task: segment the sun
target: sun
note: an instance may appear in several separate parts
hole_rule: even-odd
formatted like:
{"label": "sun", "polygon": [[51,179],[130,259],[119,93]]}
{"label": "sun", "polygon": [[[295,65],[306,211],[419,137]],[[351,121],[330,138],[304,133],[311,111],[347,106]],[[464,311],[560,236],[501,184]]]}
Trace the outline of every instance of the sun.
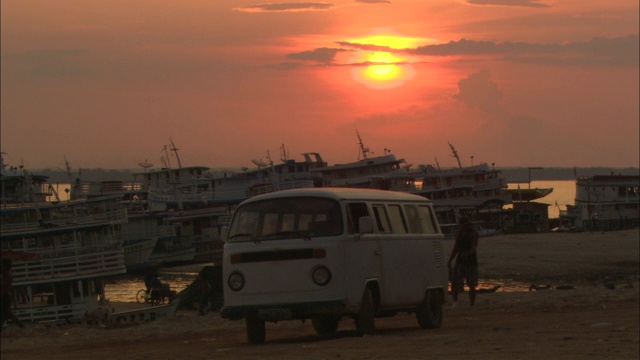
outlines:
{"label": "sun", "polygon": [[399,87],[415,76],[415,71],[411,65],[404,59],[395,55],[390,52],[382,51],[378,51],[369,54],[360,62],[364,65],[352,68],[352,77],[358,82],[372,89],[389,89]]}
{"label": "sun", "polygon": [[352,75],[354,80],[370,88],[377,89],[389,89],[399,87],[414,77],[416,73],[412,65],[412,60],[405,50],[419,46],[419,45],[430,41],[430,39],[407,37],[394,34],[378,34],[355,38],[345,40],[353,45],[360,50],[353,52],[350,61],[353,64],[360,64],[352,69]]}
{"label": "sun", "polygon": [[389,52],[374,52],[368,59],[368,61],[371,65],[368,66],[368,70],[371,76],[375,78],[380,78],[391,77],[395,75],[397,66],[394,64],[396,61],[395,57]]}

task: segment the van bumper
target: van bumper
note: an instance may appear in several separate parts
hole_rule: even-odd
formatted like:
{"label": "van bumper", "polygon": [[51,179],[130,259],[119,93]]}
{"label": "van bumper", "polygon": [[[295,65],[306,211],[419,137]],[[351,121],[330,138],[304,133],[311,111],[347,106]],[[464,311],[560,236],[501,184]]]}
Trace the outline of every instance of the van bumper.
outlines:
{"label": "van bumper", "polygon": [[278,304],[260,305],[228,306],[223,306],[220,312],[222,318],[234,320],[239,320],[249,316],[257,316],[259,319],[267,321],[274,321],[294,319],[306,319],[318,314],[342,314],[346,307],[344,300],[332,300],[330,301],[307,302],[301,303]]}

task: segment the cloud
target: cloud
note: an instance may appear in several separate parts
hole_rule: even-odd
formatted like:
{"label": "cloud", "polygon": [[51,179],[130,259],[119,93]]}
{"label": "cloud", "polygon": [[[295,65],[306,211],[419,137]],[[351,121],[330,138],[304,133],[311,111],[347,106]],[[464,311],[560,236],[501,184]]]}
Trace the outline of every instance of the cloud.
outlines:
{"label": "cloud", "polygon": [[547,4],[541,2],[537,0],[467,0],[467,3],[473,5],[478,5],[487,6],[485,5],[494,6],[524,7],[546,8],[551,7]]}
{"label": "cloud", "polygon": [[443,56],[466,55],[503,55],[505,60],[517,62],[556,63],[571,65],[596,66],[638,66],[639,60],[639,35],[630,35],[626,37],[610,38],[594,38],[587,42],[574,42],[563,44],[544,44],[517,42],[505,42],[499,43],[488,41],[477,41],[463,39],[442,44],[422,46],[412,50],[406,50],[410,53],[418,55]]}
{"label": "cloud", "polygon": [[470,75],[466,79],[461,79],[458,83],[459,93],[452,95],[455,99],[459,100],[469,107],[480,109],[487,113],[495,115],[503,115],[505,112],[500,103],[502,95],[496,83],[491,80],[491,76],[488,70],[484,69]]}
{"label": "cloud", "polygon": [[392,47],[380,45],[370,44],[365,44],[350,42],[342,41],[340,41],[335,43],[341,46],[360,50],[375,51],[391,51],[395,50]]}
{"label": "cloud", "polygon": [[292,12],[315,11],[322,11],[331,9],[334,5],[329,3],[321,2],[302,2],[300,3],[271,3],[252,5],[234,8],[235,11],[250,12]]}
{"label": "cloud", "polygon": [[324,47],[322,48],[317,48],[313,50],[296,53],[289,54],[286,56],[290,59],[310,61],[321,62],[319,63],[329,64],[333,62],[336,54],[340,52],[345,52],[350,50],[334,48],[328,48]]}

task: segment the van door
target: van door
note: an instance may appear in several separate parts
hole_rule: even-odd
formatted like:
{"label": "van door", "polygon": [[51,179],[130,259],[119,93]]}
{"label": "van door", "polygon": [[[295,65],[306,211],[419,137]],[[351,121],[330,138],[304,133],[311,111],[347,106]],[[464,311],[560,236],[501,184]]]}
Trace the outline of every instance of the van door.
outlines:
{"label": "van door", "polygon": [[347,229],[347,236],[345,249],[346,261],[345,268],[346,272],[347,296],[350,302],[360,304],[364,290],[364,285],[369,280],[377,280],[380,276],[380,259],[378,246],[376,237],[371,234],[361,234],[359,227],[359,218],[365,216],[370,216],[367,204],[363,202],[354,202],[350,203],[346,203]]}
{"label": "van door", "polygon": [[416,210],[413,204],[411,209],[406,209],[400,204],[374,205],[374,214],[379,212],[381,217],[386,216],[391,227],[390,231],[382,233],[378,227],[379,248],[381,261],[381,298],[384,306],[393,307],[401,307],[411,304],[418,304],[423,298],[427,287],[430,262],[431,243],[423,233],[421,228],[416,228],[415,222],[407,217],[407,211]]}

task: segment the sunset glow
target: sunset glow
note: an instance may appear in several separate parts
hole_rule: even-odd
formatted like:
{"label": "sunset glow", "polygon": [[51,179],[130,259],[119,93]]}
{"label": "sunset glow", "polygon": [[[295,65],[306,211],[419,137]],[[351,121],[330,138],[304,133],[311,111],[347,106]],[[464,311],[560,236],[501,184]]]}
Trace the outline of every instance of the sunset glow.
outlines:
{"label": "sunset glow", "polygon": [[[356,159],[355,126],[369,147],[380,155],[386,147],[412,164],[428,164],[439,157],[442,167],[456,165],[448,157],[450,140],[464,157],[504,166],[637,166],[639,159],[638,0],[561,2],[540,0],[389,1],[279,2],[203,0],[176,3],[141,0],[111,6],[110,1],[30,0],[0,2],[2,118],[0,135],[5,161],[14,165],[24,162],[25,168],[64,167],[65,156],[76,168],[134,168],[145,159],[159,165],[159,149],[171,137],[181,149],[182,164],[216,167],[253,167],[252,159],[261,158],[284,143],[296,160],[305,152],[319,152],[328,163],[344,163]],[[585,157],[584,148],[603,149]]]}

